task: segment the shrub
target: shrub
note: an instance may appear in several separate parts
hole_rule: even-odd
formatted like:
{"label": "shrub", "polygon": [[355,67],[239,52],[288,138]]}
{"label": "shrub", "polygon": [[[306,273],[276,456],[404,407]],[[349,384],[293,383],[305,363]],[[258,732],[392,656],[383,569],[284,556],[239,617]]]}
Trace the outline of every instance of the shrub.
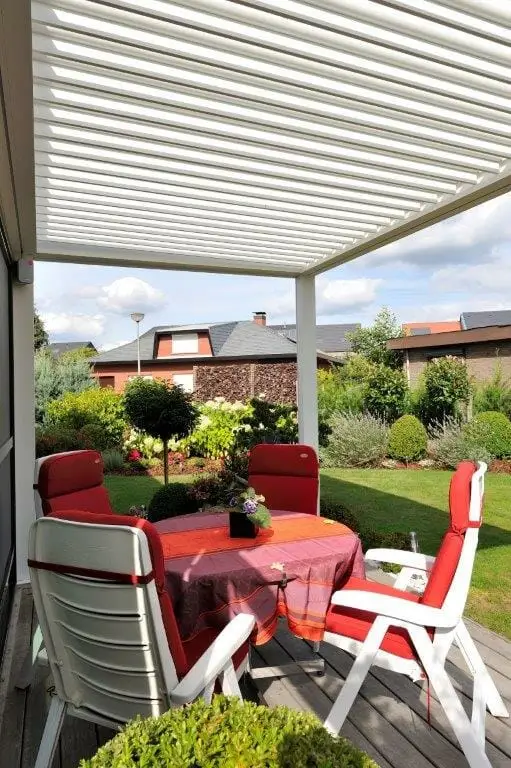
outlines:
{"label": "shrub", "polygon": [[101,452],[111,447],[112,447],[111,440],[99,423],[91,423],[89,424],[85,424],[79,432],[79,438],[82,448],[94,450]]}
{"label": "shrub", "polygon": [[90,424],[98,424],[104,432],[107,445],[104,447],[116,447],[121,445],[123,436],[126,426],[126,419],[123,406],[122,396],[110,388],[95,388],[76,393],[69,393],[48,405],[48,417],[52,423],[78,430]]}
{"label": "shrub", "polygon": [[127,454],[134,450],[138,451],[141,457],[145,459],[161,458],[163,451],[163,441],[147,434],[136,429],[132,428],[129,432],[124,442],[123,447]]}
{"label": "shrub", "polygon": [[123,469],[124,465],[124,458],[122,453],[120,450],[113,448],[103,450],[102,455],[104,465],[104,469],[105,473],[115,472]]}
{"label": "shrub", "polygon": [[250,414],[250,406],[241,402],[229,403],[223,398],[219,397],[198,406],[199,414],[199,420],[193,432],[181,442],[181,448],[191,455],[216,459],[225,456],[234,444],[236,432],[244,417]]}
{"label": "shrub", "polygon": [[170,710],[158,718],[136,719],[128,725],[89,760],[82,760],[79,768],[129,768],[127,766],[197,768],[304,768],[377,768],[373,761],[344,738],[331,736],[314,715],[296,711],[280,706],[272,709],[252,702],[216,695],[208,706],[201,698],[187,706]]}
{"label": "shrub", "polygon": [[506,458],[511,456],[511,422],[505,414],[494,411],[486,411],[476,415],[470,423],[466,425],[464,430],[466,434],[478,444],[484,447],[494,458]]}
{"label": "shrub", "polygon": [[470,399],[471,389],[466,366],[462,360],[451,356],[446,356],[441,358],[433,359],[428,363],[424,372],[421,401],[419,405],[419,410],[422,421],[429,425],[460,417],[460,408],[466,405]]}
{"label": "shrub", "polygon": [[57,359],[47,348],[43,347],[36,352],[34,360],[35,408],[36,423],[43,424],[47,421],[47,410],[51,401],[59,399],[68,392],[80,392],[88,389],[97,388],[97,383],[91,376],[90,365],[82,360],[68,360],[65,356]]}
{"label": "shrub", "polygon": [[367,411],[376,417],[390,423],[402,416],[406,408],[408,389],[406,378],[402,370],[395,369],[382,365],[377,365],[367,379],[367,388],[364,400]]}
{"label": "shrub", "polygon": [[336,467],[352,467],[377,466],[386,456],[388,440],[388,428],[382,421],[369,414],[347,415],[334,415],[331,421],[331,432],[327,446],[322,451],[322,458],[325,466]]}
{"label": "shrub", "polygon": [[190,496],[190,485],[186,483],[173,482],[161,487],[154,495],[149,503],[148,512],[148,519],[153,522],[185,514],[196,512],[200,506],[199,502]]}
{"label": "shrub", "polygon": [[192,430],[197,419],[197,411],[192,403],[190,394],[186,392],[179,386],[172,386],[168,381],[160,380],[148,380],[138,377],[129,383],[124,394],[124,404],[127,416],[132,426],[150,435],[163,441],[163,454],[164,476],[165,486],[168,482],[168,442],[171,438],[180,439],[188,436]]}
{"label": "shrub", "polygon": [[400,418],[391,426],[389,434],[388,452],[390,457],[407,462],[422,458],[426,454],[428,436],[425,428],[421,422],[413,415],[405,415]]}
{"label": "shrub", "polygon": [[328,421],[334,413],[358,413],[363,410],[364,388],[362,384],[350,381],[344,378],[341,369],[318,370],[318,415],[320,420]]}
{"label": "shrub", "polygon": [[473,402],[473,408],[475,413],[479,413],[487,411],[498,411],[504,413],[511,418],[511,385],[509,380],[505,379],[502,372],[502,367],[499,361],[495,367],[491,380],[485,382],[478,387],[475,392]]}
{"label": "shrub", "polygon": [[477,439],[476,435],[469,432],[456,419],[450,419],[439,425],[434,426],[432,430],[432,437],[429,447],[430,454],[433,459],[446,468],[455,469],[462,460],[479,461],[483,461],[489,464],[494,457]]}
{"label": "shrub", "polygon": [[75,430],[65,427],[56,425],[50,426],[44,427],[38,427],[36,430],[35,442],[36,452],[36,457],[40,457],[62,452],[77,450],[83,447],[81,442],[79,433]]}

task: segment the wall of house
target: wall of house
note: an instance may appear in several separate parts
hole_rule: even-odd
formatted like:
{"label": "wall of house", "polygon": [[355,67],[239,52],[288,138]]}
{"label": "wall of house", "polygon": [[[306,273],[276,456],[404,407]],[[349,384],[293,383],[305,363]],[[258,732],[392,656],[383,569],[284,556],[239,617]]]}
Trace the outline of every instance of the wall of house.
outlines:
{"label": "wall of house", "polygon": [[291,403],[296,403],[296,388],[297,374],[296,363],[287,361],[263,362],[253,362],[204,364],[200,364],[195,367],[195,393],[198,400],[205,401],[221,395],[229,401],[246,400],[255,396],[264,395],[267,400],[276,402]]}
{"label": "wall of house", "polygon": [[[511,340],[500,340],[483,342],[467,345],[464,349],[464,356],[470,376],[479,382],[485,381],[491,378],[498,362],[501,366],[503,374],[506,378],[511,378]],[[429,348],[408,350],[408,367],[411,385],[416,384],[432,354],[442,351],[440,349],[436,350]]]}
{"label": "wall of house", "polygon": [[[169,357],[173,354],[172,349],[172,334],[167,335],[160,335],[159,338],[156,354],[157,358],[164,358]],[[212,353],[209,336],[208,332],[204,331],[205,332],[198,332],[198,355],[211,355]],[[193,353],[189,356],[195,356],[196,353]]]}
{"label": "wall of house", "polygon": [[[137,368],[136,364],[123,364],[107,366],[109,365],[96,366],[93,374],[99,381],[100,386],[103,385],[111,386],[113,381],[113,387],[115,391],[119,392],[123,391],[130,378],[137,375]],[[156,378],[172,380],[172,374],[183,374],[192,373],[193,367],[191,363],[177,363],[173,364],[169,362],[167,365],[161,365],[141,364],[141,375]]]}

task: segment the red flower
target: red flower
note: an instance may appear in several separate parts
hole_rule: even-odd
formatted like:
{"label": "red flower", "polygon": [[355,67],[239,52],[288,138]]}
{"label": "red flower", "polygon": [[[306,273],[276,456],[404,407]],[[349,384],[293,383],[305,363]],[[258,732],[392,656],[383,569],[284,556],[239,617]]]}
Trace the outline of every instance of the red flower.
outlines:
{"label": "red flower", "polygon": [[142,458],[142,455],[140,451],[136,449],[132,449],[129,453],[128,456],[128,460],[133,462],[138,461]]}

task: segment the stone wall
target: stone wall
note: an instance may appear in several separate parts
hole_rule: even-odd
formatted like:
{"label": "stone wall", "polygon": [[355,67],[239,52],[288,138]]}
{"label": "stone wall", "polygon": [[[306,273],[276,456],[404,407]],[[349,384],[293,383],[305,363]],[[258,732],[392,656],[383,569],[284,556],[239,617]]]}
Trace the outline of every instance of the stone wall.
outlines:
{"label": "stone wall", "polygon": [[278,361],[280,362],[262,362],[218,363],[214,365],[201,364],[194,366],[195,382],[195,390],[194,394],[197,400],[204,401],[220,396],[231,402],[238,400],[246,400],[250,398],[262,395],[271,402],[290,403],[296,403],[296,389],[297,371],[295,362]]}

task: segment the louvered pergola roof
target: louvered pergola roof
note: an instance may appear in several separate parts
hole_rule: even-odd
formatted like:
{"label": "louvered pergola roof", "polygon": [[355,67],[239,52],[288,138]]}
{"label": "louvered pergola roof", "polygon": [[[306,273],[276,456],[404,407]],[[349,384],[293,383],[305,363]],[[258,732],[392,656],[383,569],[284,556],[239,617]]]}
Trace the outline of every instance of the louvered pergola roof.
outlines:
{"label": "louvered pergola roof", "polygon": [[311,3],[291,0],[185,0],[176,3],[157,0],[44,0],[32,2],[37,248],[39,259],[292,276],[319,273],[508,190],[511,186],[511,5],[500,0],[320,0]]}

